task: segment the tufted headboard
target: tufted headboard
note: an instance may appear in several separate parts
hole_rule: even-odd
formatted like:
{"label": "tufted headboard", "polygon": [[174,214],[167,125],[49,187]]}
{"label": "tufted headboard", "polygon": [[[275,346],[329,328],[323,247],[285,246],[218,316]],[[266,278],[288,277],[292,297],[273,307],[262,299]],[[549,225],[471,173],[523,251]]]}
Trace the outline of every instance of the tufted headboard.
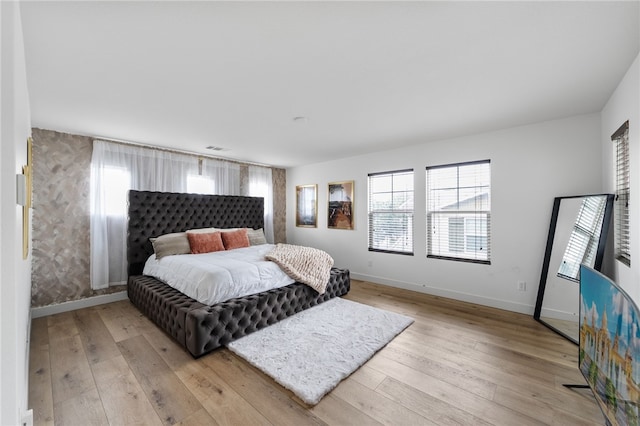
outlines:
{"label": "tufted headboard", "polygon": [[262,197],[190,194],[130,190],[129,194],[127,248],[128,275],[141,275],[147,258],[154,252],[149,238],[173,232],[181,232],[191,229],[208,227],[227,228],[245,227],[255,229],[263,228],[264,222],[264,201]]}

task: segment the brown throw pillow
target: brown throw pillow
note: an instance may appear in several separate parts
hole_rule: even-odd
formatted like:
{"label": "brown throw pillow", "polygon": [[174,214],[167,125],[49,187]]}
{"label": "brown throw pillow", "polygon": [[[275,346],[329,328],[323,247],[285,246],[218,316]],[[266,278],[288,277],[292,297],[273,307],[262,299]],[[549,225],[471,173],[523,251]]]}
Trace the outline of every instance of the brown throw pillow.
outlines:
{"label": "brown throw pillow", "polygon": [[175,233],[167,234],[154,238],[150,238],[155,253],[158,260],[166,256],[183,254],[187,254],[191,253],[190,244],[186,233],[182,232],[180,233]]}
{"label": "brown throw pillow", "polygon": [[210,233],[186,233],[189,241],[192,254],[209,253],[209,252],[224,251],[225,249],[222,241],[220,232],[214,232]]}
{"label": "brown throw pillow", "polygon": [[249,247],[250,245],[249,239],[247,235],[247,228],[243,228],[238,230],[229,232],[222,232],[221,236],[226,250],[236,249],[237,248]]}

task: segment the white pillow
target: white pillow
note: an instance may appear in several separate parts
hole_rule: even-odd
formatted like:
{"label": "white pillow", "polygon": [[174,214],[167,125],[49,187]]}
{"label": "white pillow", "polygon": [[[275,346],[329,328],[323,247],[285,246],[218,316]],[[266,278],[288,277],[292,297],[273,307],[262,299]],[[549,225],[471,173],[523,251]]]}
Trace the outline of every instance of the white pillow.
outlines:
{"label": "white pillow", "polygon": [[221,232],[227,232],[236,231],[244,228],[216,228],[210,227],[212,228],[204,228],[192,229],[185,231],[188,233],[202,233]]}
{"label": "white pillow", "polygon": [[256,230],[248,228],[248,234],[249,241],[251,246],[255,245],[259,245],[266,244],[267,242],[262,228]]}
{"label": "white pillow", "polygon": [[187,254],[191,253],[190,243],[185,232],[175,233],[167,234],[154,238],[149,238],[152,244],[156,255],[156,259],[160,259],[163,257],[172,255]]}

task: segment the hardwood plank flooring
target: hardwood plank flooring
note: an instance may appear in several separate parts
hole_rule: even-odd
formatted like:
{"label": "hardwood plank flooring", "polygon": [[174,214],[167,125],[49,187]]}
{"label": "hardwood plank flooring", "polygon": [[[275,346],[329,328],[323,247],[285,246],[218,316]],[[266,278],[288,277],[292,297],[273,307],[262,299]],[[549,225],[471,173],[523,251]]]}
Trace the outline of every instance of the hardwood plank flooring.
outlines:
{"label": "hardwood plank flooring", "polygon": [[29,398],[36,425],[156,425],[168,424],[191,425],[534,425],[602,425],[604,420],[589,390],[569,390],[562,383],[585,383],[577,367],[577,346],[552,332],[529,316],[354,280],[347,299],[412,316],[416,321],[315,406],[309,407],[266,375],[224,348],[195,360],[126,300],[33,320],[31,337]]}
{"label": "hardwood plank flooring", "polygon": [[38,318],[32,320],[29,368],[29,401],[30,405],[33,409],[34,423],[40,425],[45,425],[49,426],[53,425],[53,405],[49,347],[48,328],[47,318]]}

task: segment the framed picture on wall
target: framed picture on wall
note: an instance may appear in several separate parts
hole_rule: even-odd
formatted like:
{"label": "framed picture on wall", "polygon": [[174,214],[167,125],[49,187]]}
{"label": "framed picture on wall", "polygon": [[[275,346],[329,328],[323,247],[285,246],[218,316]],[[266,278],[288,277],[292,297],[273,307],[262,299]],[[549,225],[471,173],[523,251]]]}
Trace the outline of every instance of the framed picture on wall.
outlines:
{"label": "framed picture on wall", "polygon": [[311,185],[304,185],[296,186],[296,226],[301,227],[317,227],[317,187],[316,183]]}
{"label": "framed picture on wall", "polygon": [[354,230],[353,202],[354,186],[354,181],[345,181],[343,182],[334,182],[328,184],[328,228],[335,229],[339,229]]}

